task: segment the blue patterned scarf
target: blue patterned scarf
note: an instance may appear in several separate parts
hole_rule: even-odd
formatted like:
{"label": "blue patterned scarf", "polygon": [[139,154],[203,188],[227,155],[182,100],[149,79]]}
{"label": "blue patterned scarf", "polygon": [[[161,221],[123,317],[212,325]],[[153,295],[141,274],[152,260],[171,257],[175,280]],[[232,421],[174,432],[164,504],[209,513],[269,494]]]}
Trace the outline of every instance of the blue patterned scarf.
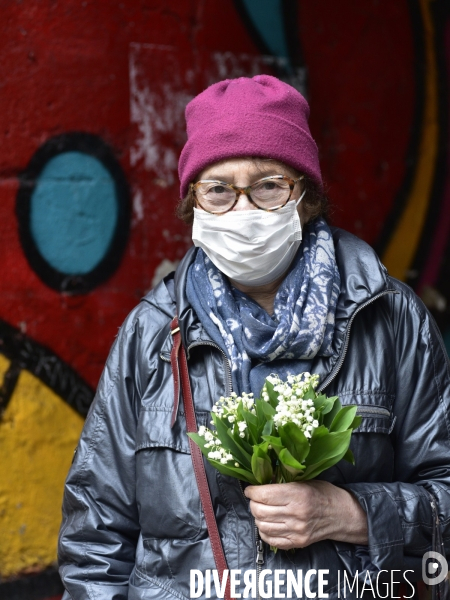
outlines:
{"label": "blue patterned scarf", "polygon": [[252,383],[251,371],[261,363],[271,363],[276,360],[278,365],[285,365],[294,360],[309,361],[316,356],[330,356],[334,330],[336,305],[340,290],[340,277],[335,258],[334,246],[331,232],[324,220],[318,219],[304,227],[302,243],[286,276],[278,289],[274,302],[274,314],[270,315],[250,297],[231,286],[226,276],[222,274],[202,250],[198,249],[195,259],[189,270],[186,290],[188,299],[209,336],[222,348],[230,360],[234,390],[239,393],[252,391],[258,395],[261,389],[255,389],[264,378],[258,377],[258,385]]}

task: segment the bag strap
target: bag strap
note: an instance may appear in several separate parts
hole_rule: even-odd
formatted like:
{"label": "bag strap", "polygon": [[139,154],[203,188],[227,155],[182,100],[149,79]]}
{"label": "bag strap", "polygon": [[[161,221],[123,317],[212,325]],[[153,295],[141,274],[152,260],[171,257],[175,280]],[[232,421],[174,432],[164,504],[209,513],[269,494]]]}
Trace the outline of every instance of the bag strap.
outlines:
{"label": "bag strap", "polygon": [[[174,384],[174,402],[171,421],[171,428],[174,425],[177,415],[181,390],[186,420],[187,433],[197,433],[197,426],[193,401],[191,390],[186,353],[182,343],[177,315],[171,322],[171,334],[173,338],[173,345],[171,353],[171,362]],[[189,437],[189,442],[194,471],[202,505],[213,554],[220,581],[223,581],[224,571],[228,568],[216,521],[201,451],[199,447]],[[230,581],[228,576],[225,591],[225,600],[232,600],[230,596]]]}

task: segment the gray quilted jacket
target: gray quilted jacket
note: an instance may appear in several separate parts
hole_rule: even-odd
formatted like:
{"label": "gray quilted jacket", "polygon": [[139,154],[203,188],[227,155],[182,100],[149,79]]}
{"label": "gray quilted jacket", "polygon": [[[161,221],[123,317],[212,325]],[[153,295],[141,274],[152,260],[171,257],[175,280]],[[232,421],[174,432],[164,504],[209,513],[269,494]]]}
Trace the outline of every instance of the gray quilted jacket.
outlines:
{"label": "gray quilted jacket", "polygon": [[[82,434],[66,484],[59,547],[60,572],[67,591],[63,600],[152,600],[189,599],[189,571],[215,568],[194,476],[182,408],[173,429],[169,428],[173,399],[173,382],[169,359],[171,347],[170,322],[178,308],[182,336],[187,352],[198,424],[208,424],[212,402],[231,391],[230,366],[222,351],[210,340],[185,297],[185,277],[195,249],[190,250],[178,268],[146,296],[127,318],[112,348]],[[333,356],[316,359],[311,371],[320,374],[321,387],[329,395],[339,395],[342,404],[357,404],[362,423],[351,439],[357,466],[342,461],[323,475],[326,479],[353,492],[367,514],[370,540],[367,548],[328,540],[291,552],[264,550],[264,569],[329,569],[325,591],[330,599],[342,597],[343,573],[353,575],[359,570],[412,570],[420,577],[422,555],[431,548],[432,516],[430,497],[437,499],[444,540],[450,543],[450,458],[449,425],[450,380],[448,359],[437,327],[421,302],[407,286],[389,277],[370,246],[350,234],[336,228],[333,233],[342,285],[337,311]],[[222,476],[207,465],[207,473],[220,533],[230,569],[256,569],[256,534],[253,520],[239,481]],[[346,598],[362,597],[347,590]],[[313,576],[311,589],[318,583]]]}

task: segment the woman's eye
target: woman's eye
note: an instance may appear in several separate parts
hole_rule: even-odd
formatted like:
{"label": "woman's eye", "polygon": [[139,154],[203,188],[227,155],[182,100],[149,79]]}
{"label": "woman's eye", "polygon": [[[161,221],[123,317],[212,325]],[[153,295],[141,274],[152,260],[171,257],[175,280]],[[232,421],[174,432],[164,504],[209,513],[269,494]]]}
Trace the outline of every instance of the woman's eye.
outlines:
{"label": "woman's eye", "polygon": [[263,189],[268,190],[268,191],[273,190],[279,187],[278,184],[272,181],[270,182],[265,182],[263,185]]}
{"label": "woman's eye", "polygon": [[214,187],[210,189],[210,192],[217,194],[221,194],[225,192],[226,190],[224,186],[214,186]]}

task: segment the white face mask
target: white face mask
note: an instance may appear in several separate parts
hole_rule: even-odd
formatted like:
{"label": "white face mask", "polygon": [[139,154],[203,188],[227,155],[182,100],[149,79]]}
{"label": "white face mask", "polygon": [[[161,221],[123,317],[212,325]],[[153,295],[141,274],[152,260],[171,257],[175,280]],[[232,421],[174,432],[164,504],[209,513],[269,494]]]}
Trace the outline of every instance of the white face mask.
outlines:
{"label": "white face mask", "polygon": [[297,206],[305,194],[305,189],[298,201],[289,201],[285,207],[273,212],[258,210],[232,211],[219,216],[194,208],[193,241],[195,246],[201,247],[216,267],[231,279],[241,284],[249,286],[258,286],[268,284],[280,277],[288,268],[294,257],[302,239],[301,224],[297,210]]}

